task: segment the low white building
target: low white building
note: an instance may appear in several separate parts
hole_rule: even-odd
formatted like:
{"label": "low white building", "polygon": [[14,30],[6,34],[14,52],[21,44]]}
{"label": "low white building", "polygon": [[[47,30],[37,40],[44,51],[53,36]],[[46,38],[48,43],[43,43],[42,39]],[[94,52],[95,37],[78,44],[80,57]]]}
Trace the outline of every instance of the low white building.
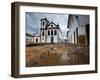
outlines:
{"label": "low white building", "polygon": [[26,44],[34,43],[33,42],[33,36],[27,33],[26,34]]}
{"label": "low white building", "polygon": [[68,26],[66,27],[70,29],[69,30],[67,33],[68,41],[69,43],[80,44],[88,45],[89,43],[89,26],[90,28],[89,23],[89,15],[69,15],[68,22]]}
{"label": "low white building", "polygon": [[35,33],[33,36],[33,42],[36,43],[40,43],[40,34],[39,33]]}

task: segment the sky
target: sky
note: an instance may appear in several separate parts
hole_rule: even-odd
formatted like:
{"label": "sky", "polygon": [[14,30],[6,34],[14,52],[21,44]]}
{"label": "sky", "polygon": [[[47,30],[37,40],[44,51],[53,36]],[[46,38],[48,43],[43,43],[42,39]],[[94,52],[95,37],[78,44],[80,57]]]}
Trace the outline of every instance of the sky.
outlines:
{"label": "sky", "polygon": [[36,13],[32,12],[26,12],[25,15],[26,20],[25,21],[26,28],[24,29],[26,29],[26,33],[32,34],[33,36],[34,33],[39,32],[39,30],[41,26],[41,21],[40,20],[44,18],[46,18],[50,21],[48,22],[54,22],[55,24],[59,24],[59,26],[62,31],[63,38],[67,37],[66,36],[67,28],[68,14],[63,14],[55,13],[57,14],[49,13],[38,13],[34,12]]}

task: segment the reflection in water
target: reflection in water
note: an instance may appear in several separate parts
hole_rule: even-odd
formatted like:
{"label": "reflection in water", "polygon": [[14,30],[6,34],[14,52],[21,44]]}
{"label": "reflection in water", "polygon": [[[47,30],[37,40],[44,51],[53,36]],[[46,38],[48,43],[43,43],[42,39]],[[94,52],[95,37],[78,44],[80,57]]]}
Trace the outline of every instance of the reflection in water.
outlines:
{"label": "reflection in water", "polygon": [[70,58],[67,51],[64,51],[61,56],[60,61],[63,61],[70,60]]}
{"label": "reflection in water", "polygon": [[[84,47],[74,46],[68,45],[54,44],[55,45],[50,45],[40,46],[30,47],[32,48],[28,47],[26,49],[26,67],[30,67],[43,66],[47,66],[62,65],[69,65],[84,64],[89,64],[89,49],[88,47]],[[31,56],[28,56],[29,55]]]}

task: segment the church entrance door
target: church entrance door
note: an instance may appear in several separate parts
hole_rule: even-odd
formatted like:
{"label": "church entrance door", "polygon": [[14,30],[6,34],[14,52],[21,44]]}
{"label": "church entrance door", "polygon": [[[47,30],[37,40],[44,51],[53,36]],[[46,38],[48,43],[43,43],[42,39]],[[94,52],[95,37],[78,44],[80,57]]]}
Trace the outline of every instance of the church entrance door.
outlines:
{"label": "church entrance door", "polygon": [[54,41],[54,37],[51,37],[51,43],[55,42]]}

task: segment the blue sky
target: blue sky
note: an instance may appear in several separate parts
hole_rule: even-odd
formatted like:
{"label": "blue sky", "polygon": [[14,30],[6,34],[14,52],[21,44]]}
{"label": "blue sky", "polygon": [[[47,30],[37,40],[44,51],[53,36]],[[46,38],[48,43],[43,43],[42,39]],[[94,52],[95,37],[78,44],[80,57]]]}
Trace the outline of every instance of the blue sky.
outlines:
{"label": "blue sky", "polygon": [[46,18],[50,21],[48,22],[54,22],[55,24],[59,24],[61,29],[63,33],[62,34],[64,38],[65,38],[67,30],[67,24],[68,18],[68,14],[58,14],[60,13],[55,14],[51,13],[53,14],[49,13],[38,13],[30,12],[26,12],[25,16],[26,18],[25,22],[26,20],[25,24],[26,22],[26,33],[33,34],[37,32],[39,32],[39,30],[41,26],[40,22],[41,24],[40,20],[44,18]]}

